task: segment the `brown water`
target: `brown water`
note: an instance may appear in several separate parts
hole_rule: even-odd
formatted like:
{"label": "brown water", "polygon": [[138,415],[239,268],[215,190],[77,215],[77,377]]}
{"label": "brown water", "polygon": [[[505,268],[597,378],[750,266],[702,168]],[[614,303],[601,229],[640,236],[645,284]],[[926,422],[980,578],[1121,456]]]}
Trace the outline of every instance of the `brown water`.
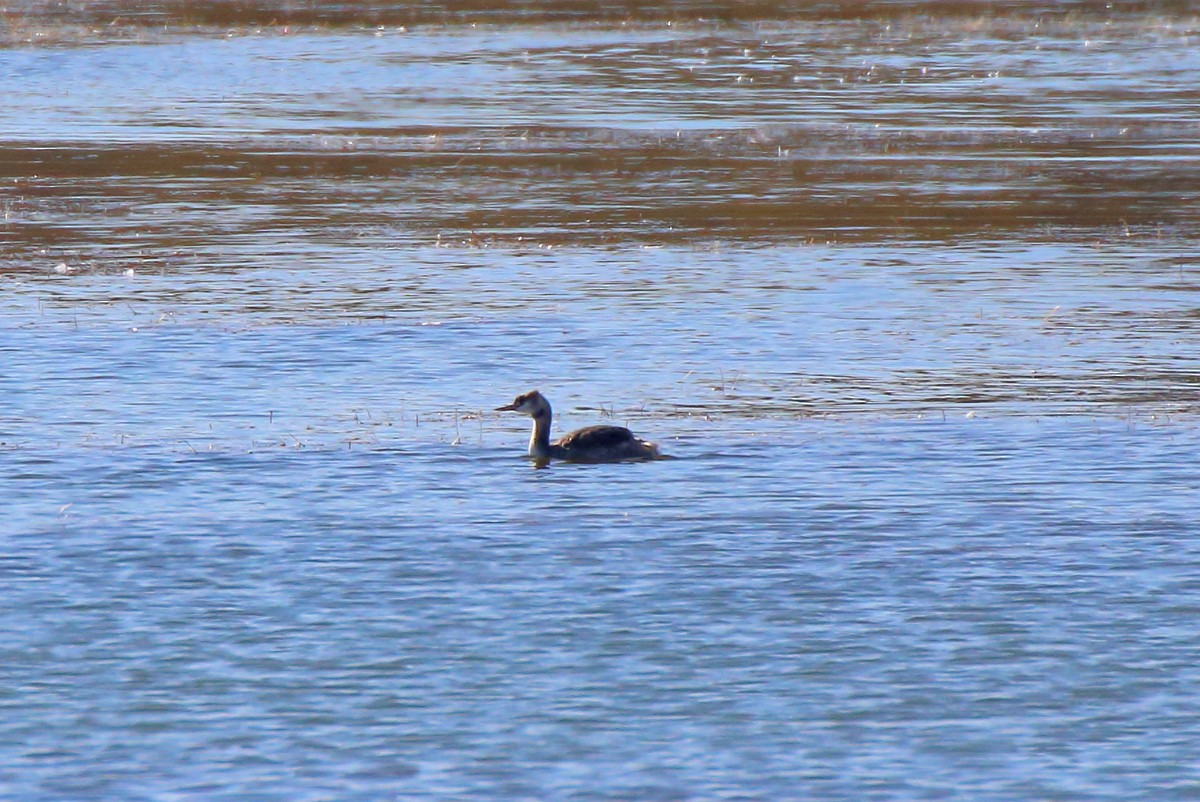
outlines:
{"label": "brown water", "polygon": [[[1200,180],[1200,19],[1185,6],[1077,3],[498,3],[180,3],[9,3],[0,8],[0,524],[6,556],[0,562],[0,796],[27,799],[1066,799],[1195,799],[1192,746],[1200,735],[1196,522]],[[524,423],[487,411],[536,385],[552,398],[561,428],[614,419],[659,442],[677,459],[642,465],[527,467]]]}

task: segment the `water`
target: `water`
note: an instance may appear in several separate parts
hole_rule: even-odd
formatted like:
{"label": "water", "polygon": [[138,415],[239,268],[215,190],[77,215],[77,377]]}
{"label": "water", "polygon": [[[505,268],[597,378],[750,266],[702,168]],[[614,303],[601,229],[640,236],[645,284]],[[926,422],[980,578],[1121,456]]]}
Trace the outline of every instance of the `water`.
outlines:
{"label": "water", "polygon": [[[25,800],[612,799],[1194,799],[1200,792],[1194,746],[1200,734],[1197,511],[1196,159],[1195,17],[1079,7],[866,4],[798,10],[678,4],[668,14],[615,7],[589,16],[568,5],[482,7],[453,16],[419,6],[185,6],[167,2],[121,18],[107,7],[12,6],[3,23],[0,177],[0,513],[0,797]],[[551,397],[559,431],[600,421],[629,425],[675,458],[647,464],[533,467],[523,456],[528,421],[490,410],[535,386]]]}

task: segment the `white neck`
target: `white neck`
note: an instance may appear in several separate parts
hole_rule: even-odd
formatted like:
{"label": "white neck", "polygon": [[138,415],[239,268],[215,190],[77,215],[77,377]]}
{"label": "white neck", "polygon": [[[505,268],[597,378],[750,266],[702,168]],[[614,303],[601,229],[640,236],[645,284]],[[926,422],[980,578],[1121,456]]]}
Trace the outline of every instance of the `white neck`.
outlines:
{"label": "white neck", "polygon": [[533,457],[542,458],[550,456],[549,436],[551,425],[551,415],[548,409],[545,414],[533,418],[533,427],[530,440],[528,454]]}

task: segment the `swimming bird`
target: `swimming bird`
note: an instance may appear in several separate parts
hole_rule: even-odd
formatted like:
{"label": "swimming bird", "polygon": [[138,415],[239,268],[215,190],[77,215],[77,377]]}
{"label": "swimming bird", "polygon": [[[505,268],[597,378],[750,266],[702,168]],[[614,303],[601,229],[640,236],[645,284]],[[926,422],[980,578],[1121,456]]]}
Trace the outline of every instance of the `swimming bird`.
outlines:
{"label": "swimming bird", "polygon": [[656,444],[637,438],[628,428],[606,425],[589,426],[572,432],[553,442],[549,439],[552,413],[550,404],[540,392],[535,390],[518,396],[512,403],[496,408],[496,411],[514,411],[529,415],[533,420],[533,428],[528,451],[529,456],[541,461],[556,459],[567,461],[595,463],[651,459],[661,456]]}

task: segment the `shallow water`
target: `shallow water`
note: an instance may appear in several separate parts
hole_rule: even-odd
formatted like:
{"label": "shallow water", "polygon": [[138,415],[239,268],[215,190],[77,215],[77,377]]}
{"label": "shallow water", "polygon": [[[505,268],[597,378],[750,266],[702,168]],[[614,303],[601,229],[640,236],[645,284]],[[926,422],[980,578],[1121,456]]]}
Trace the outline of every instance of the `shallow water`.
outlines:
{"label": "shallow water", "polygon": [[[792,9],[694,4],[588,13],[568,4],[473,6],[454,16],[420,6],[162,3],[120,17],[110,4],[11,5],[0,28],[5,114],[0,115],[0,442],[3,555],[0,559],[0,796],[17,799],[1195,799],[1194,745],[1200,735],[1197,511],[1196,156],[1196,17],[1077,6],[865,3]],[[534,469],[523,456],[528,421],[489,411],[535,385],[555,403],[557,429],[615,421],[661,443],[669,461]]]}

